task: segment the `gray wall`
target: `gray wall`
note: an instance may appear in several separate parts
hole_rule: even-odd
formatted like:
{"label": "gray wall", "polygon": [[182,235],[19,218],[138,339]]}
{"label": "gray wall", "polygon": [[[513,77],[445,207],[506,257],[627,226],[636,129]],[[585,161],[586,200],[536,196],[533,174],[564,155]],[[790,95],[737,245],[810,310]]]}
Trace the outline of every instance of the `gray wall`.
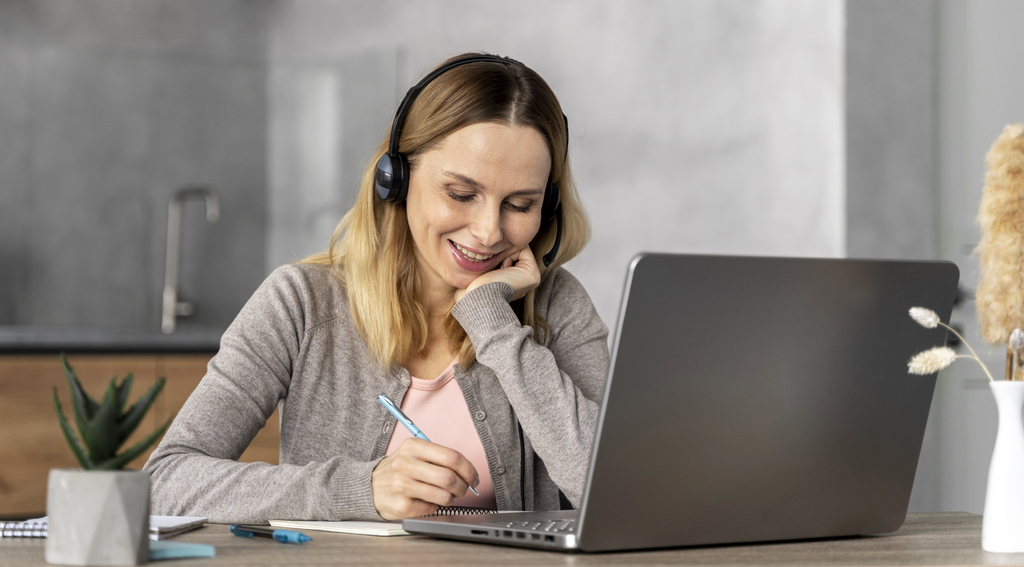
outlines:
{"label": "gray wall", "polygon": [[[367,157],[381,140],[403,91],[444,58],[465,51],[484,50],[518,58],[542,74],[559,96],[571,127],[570,153],[576,177],[596,228],[588,251],[568,266],[586,286],[606,323],[613,327],[629,258],[641,251],[833,256],[845,254],[843,154],[843,4],[840,0],[788,1],[531,0],[496,3],[433,0],[411,3],[394,0],[381,2],[335,1],[282,2],[270,25],[271,201],[288,207],[272,206],[268,229],[267,268],[325,248],[331,229],[350,203]],[[317,124],[316,137],[353,153],[339,166],[325,163],[335,150],[302,149],[301,124]],[[346,77],[343,72],[361,58],[372,62]],[[372,102],[354,113],[353,95]],[[297,99],[312,102],[301,110],[292,105]],[[311,175],[303,161],[319,164]]]}
{"label": "gray wall", "polygon": [[855,0],[846,3],[846,106],[846,182],[847,254],[852,257],[907,259],[933,259],[938,253],[936,217],[938,195],[935,190],[935,75],[934,36],[936,4],[931,0]]}
{"label": "gray wall", "polygon": [[0,6],[0,194],[0,325],[79,327],[144,327],[158,330],[164,270],[167,206],[172,191],[184,183],[210,183],[221,192],[223,216],[219,224],[207,225],[198,202],[185,207],[181,291],[198,304],[192,324],[225,327],[263,277],[263,236],[265,189],[266,72],[264,64],[266,3],[241,0],[158,0],[143,2],[108,0],[5,0]]}

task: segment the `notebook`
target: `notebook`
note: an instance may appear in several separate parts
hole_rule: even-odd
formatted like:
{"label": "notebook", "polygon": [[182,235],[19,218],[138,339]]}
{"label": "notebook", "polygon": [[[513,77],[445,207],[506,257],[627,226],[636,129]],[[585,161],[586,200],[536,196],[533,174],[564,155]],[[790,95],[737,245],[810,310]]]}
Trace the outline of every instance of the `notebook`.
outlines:
{"label": "notebook", "polygon": [[[269,524],[274,527],[298,530],[322,531],[360,535],[383,536],[409,535],[402,527],[401,522],[344,521],[312,521],[290,520],[270,520]],[[448,516],[472,514],[490,514],[497,513],[497,510],[473,507],[455,506],[442,506],[432,516]]]}
{"label": "notebook", "polygon": [[[172,537],[181,533],[202,527],[206,521],[207,517],[150,516],[150,539],[155,541]],[[48,517],[44,517],[20,522],[0,522],[0,537],[47,537],[48,529]]]}
{"label": "notebook", "polygon": [[602,551],[833,537],[893,532],[905,519],[936,377],[907,374],[907,363],[913,354],[945,342],[945,330],[922,328],[907,315],[911,306],[931,307],[948,323],[959,276],[956,266],[947,262],[922,262],[641,254],[629,266],[580,510],[404,519],[405,531],[439,537],[547,549]]}

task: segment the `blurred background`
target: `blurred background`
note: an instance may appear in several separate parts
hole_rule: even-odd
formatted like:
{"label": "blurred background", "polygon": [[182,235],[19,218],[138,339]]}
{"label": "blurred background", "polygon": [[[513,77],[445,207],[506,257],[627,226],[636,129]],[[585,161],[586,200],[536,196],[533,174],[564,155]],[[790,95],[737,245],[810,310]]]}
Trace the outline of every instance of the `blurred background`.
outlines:
{"label": "blurred background", "polygon": [[[526,0],[514,2],[358,0],[0,0],[0,340],[28,349],[58,336],[159,336],[170,203],[178,188],[211,186],[219,196],[220,220],[208,223],[203,199],[182,200],[179,293],[195,311],[178,319],[175,334],[217,338],[265,276],[276,267],[325,248],[334,226],[353,202],[359,180],[407,88],[446,57],[466,51],[485,51],[515,57],[542,74],[558,95],[570,124],[570,158],[595,230],[590,247],[568,266],[586,286],[606,323],[613,328],[629,259],[640,251],[867,258],[946,259],[958,263],[966,291],[977,285],[975,217],[983,183],[984,153],[1006,123],[1024,121],[1023,3],[1009,0]],[[962,510],[981,513],[996,422],[994,402],[979,370],[962,362],[940,375],[910,511]],[[980,351],[972,302],[961,302],[952,319]],[[1002,346],[987,350],[990,367],[1001,368]]]}

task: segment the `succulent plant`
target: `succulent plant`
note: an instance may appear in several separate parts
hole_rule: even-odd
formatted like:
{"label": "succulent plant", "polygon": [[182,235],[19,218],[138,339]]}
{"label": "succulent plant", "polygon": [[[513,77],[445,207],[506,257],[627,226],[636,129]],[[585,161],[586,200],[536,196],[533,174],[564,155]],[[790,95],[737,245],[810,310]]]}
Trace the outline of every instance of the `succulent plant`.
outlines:
{"label": "succulent plant", "polygon": [[150,435],[122,453],[115,454],[136,429],[164,385],[166,378],[159,378],[155,385],[125,411],[125,407],[133,381],[133,374],[129,373],[118,385],[116,375],[112,378],[101,403],[96,402],[86,393],[65,356],[61,352],[61,361],[70,389],[75,419],[81,440],[74,434],[64,413],[57,394],[57,388],[54,388],[54,402],[61,429],[74,455],[85,470],[119,470],[150,447],[167,429],[174,416]]}

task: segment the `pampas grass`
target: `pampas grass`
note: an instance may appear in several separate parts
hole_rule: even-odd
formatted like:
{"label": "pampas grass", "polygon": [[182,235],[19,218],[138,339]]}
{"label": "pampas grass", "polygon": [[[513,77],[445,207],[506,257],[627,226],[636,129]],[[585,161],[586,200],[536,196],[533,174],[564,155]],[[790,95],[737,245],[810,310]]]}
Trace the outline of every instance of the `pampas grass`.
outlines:
{"label": "pampas grass", "polygon": [[935,373],[948,367],[958,357],[953,349],[943,346],[944,347],[936,347],[920,353],[912,358],[908,365],[908,372],[919,375],[927,375]]}
{"label": "pampas grass", "polygon": [[985,365],[966,341],[956,330],[942,322],[939,317],[933,310],[922,307],[912,307],[909,311],[910,317],[925,328],[934,328],[942,326],[959,338],[964,345],[970,350],[971,355],[958,355],[949,347],[935,347],[915,355],[908,364],[908,372],[920,375],[932,374],[946,368],[958,358],[969,358],[975,360],[983,369],[990,381],[995,381]]}
{"label": "pampas grass", "polygon": [[[980,257],[981,274],[975,300],[983,339],[990,344],[1008,343],[1012,332],[1024,326],[1024,124],[1006,125],[986,155],[987,170],[978,219],[983,234],[976,251]],[[1017,367],[1023,362],[1008,344],[1006,372],[1008,379],[1017,379],[1021,372],[1013,373],[1013,359],[1017,358]]]}

